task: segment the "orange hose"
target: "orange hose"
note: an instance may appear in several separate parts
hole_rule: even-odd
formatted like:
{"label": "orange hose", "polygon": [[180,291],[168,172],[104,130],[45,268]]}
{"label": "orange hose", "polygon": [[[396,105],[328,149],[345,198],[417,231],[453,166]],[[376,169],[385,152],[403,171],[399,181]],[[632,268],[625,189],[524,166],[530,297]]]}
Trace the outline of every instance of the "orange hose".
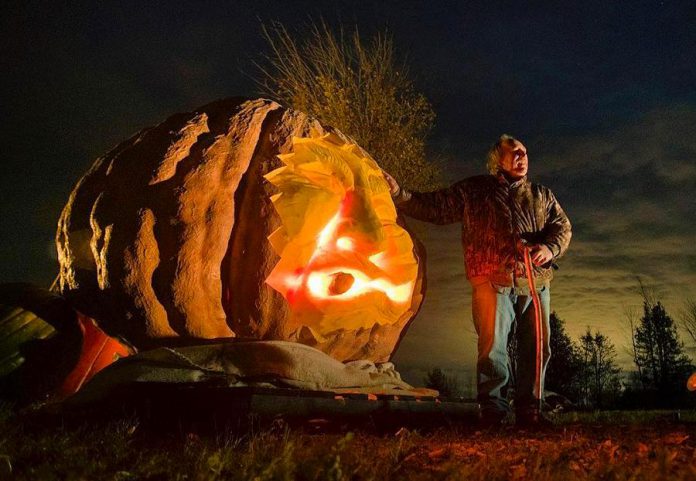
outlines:
{"label": "orange hose", "polygon": [[536,345],[535,393],[540,407],[543,394],[542,389],[543,357],[543,335],[542,316],[541,305],[539,297],[535,287],[531,257],[529,247],[525,246],[523,250],[524,254],[525,269],[534,308],[535,322]]}

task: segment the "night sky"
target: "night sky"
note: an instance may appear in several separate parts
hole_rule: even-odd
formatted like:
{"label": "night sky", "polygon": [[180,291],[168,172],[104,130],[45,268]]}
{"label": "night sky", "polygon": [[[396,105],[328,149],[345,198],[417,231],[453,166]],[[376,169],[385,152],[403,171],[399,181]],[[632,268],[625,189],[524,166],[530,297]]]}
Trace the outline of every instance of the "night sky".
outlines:
{"label": "night sky", "polygon": [[[429,147],[445,159],[445,182],[484,172],[486,148],[503,132],[514,134],[529,147],[531,179],[551,187],[575,226],[573,240],[552,287],[552,305],[575,338],[589,326],[607,333],[617,346],[622,364],[628,368],[624,309],[640,305],[636,276],[652,287],[676,319],[686,298],[696,298],[696,4],[692,2],[532,2],[527,7],[518,2],[324,2],[261,1],[129,2],[62,7],[55,2],[5,1],[0,18],[2,144],[0,224],[0,282],[23,281],[49,286],[58,269],[53,241],[58,215],[76,181],[98,156],[142,128],[159,122],[173,113],[189,110],[216,99],[236,95],[257,96],[253,63],[266,48],[259,29],[262,21],[278,20],[301,36],[310,18],[323,18],[331,25],[357,26],[365,37],[386,28],[393,35],[397,51],[406,56],[419,89],[431,100],[438,119]],[[476,353],[470,310],[470,288],[465,280],[458,225],[443,227],[414,223],[428,246],[429,290],[425,305],[396,356],[397,365],[412,382],[434,365],[454,370],[467,384]]]}

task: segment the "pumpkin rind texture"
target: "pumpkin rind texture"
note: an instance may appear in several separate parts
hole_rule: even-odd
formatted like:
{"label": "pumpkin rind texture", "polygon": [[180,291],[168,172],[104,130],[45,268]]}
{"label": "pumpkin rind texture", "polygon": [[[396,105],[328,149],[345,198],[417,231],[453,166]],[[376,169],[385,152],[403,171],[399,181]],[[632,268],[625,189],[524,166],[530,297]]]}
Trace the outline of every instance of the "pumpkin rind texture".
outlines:
{"label": "pumpkin rind texture", "polygon": [[[287,109],[270,100],[233,98],[211,103],[191,112],[174,115],[155,127],[146,128],[98,159],[73,190],[60,218],[56,238],[60,267],[59,290],[78,310],[96,320],[108,334],[122,336],[137,347],[144,348],[175,344],[194,344],[204,339],[230,338],[291,340],[311,345],[339,360],[368,359],[378,362],[389,360],[406,328],[419,309],[425,292],[423,246],[413,237],[411,252],[401,255],[412,260],[409,297],[403,308],[389,319],[376,315],[359,326],[335,327],[322,331],[315,325],[301,325],[289,294],[272,287],[267,280],[281,259],[272,234],[283,231],[283,221],[274,204],[280,189],[265,177],[287,166],[281,159],[293,153],[294,139],[330,138],[339,143],[353,144],[349,138],[303,113]],[[351,288],[353,281],[341,272],[332,288],[338,295]],[[405,226],[399,218],[388,222],[394,232]],[[374,162],[361,148],[352,146],[350,151]],[[366,296],[353,302],[375,302]],[[279,195],[289,195],[291,187]]]}

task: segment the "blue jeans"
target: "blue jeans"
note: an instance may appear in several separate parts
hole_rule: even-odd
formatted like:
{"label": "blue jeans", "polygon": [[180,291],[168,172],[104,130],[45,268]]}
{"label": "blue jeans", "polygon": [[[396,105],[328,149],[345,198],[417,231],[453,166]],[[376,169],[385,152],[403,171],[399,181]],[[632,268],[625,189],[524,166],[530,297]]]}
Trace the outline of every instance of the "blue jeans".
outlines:
{"label": "blue jeans", "polygon": [[[472,307],[473,319],[478,338],[477,383],[478,399],[484,414],[506,413],[511,409],[507,397],[507,389],[510,376],[510,365],[507,347],[509,336],[516,319],[517,325],[515,329],[518,343],[517,376],[515,388],[515,409],[530,409],[538,405],[535,382],[536,376],[536,334],[534,309],[531,296],[523,290],[495,285],[488,281],[473,285],[473,298]],[[541,303],[544,345],[542,377],[541,383],[543,392],[543,380],[550,356],[549,338],[550,292],[548,285],[537,289]]]}

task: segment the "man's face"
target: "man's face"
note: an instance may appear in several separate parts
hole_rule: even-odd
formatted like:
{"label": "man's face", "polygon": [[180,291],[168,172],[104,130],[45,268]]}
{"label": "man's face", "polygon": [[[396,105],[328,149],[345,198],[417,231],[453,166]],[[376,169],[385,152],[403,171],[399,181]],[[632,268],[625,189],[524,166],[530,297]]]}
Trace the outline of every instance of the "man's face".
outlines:
{"label": "man's face", "polygon": [[502,154],[500,160],[499,169],[511,177],[517,179],[526,175],[528,170],[528,159],[526,147],[520,142],[516,140],[512,142],[504,142],[502,146]]}

